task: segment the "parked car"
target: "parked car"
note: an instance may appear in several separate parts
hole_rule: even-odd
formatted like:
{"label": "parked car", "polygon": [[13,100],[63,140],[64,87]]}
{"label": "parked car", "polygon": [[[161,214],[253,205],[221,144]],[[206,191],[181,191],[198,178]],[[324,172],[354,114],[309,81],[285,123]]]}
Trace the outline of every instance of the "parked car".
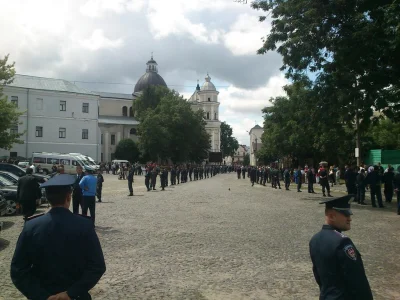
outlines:
{"label": "parked car", "polygon": [[[0,216],[6,215],[7,213],[7,201],[3,196],[0,190]],[[0,227],[0,232],[1,230],[1,225]]]}
{"label": "parked car", "polygon": [[11,172],[0,171],[0,177],[4,178],[10,181],[15,185],[17,185],[19,177],[14,174],[10,173]]}
{"label": "parked car", "polygon": [[0,177],[0,192],[2,195],[6,200],[7,204],[7,208],[6,215],[12,215],[16,213],[17,211],[17,201],[16,203],[17,197],[17,186],[15,185],[10,181],[2,177],[1,179]]}
{"label": "parked car", "polygon": [[[19,177],[26,175],[26,170],[16,165],[5,163],[0,163],[0,171],[3,171],[11,173]],[[39,183],[43,183],[49,179],[50,178],[49,176],[35,173],[31,175],[33,175],[36,179],[37,178]]]}
{"label": "parked car", "polygon": [[25,169],[29,167],[30,165],[30,163],[26,161],[22,161],[24,162],[19,162],[18,165],[19,166],[22,168],[26,168]]}

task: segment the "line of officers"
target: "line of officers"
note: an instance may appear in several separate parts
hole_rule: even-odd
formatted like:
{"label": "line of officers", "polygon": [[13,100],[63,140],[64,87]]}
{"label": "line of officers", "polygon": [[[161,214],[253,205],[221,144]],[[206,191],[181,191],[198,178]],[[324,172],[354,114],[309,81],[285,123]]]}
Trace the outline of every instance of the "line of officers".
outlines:
{"label": "line of officers", "polygon": [[170,184],[171,186],[190,181],[195,181],[204,179],[212,177],[217,174],[221,173],[222,169],[218,166],[212,165],[198,166],[200,165],[182,165],[167,167],[163,166],[159,166],[155,164],[151,164],[146,167],[145,184],[147,191],[156,190],[157,181],[157,177],[160,176],[160,186],[164,191],[168,184],[168,177],[170,177]]}

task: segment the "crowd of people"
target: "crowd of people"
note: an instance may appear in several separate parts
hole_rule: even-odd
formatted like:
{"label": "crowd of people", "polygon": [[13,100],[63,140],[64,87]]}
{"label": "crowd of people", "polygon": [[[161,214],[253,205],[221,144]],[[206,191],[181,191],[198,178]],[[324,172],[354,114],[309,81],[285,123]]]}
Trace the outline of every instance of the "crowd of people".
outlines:
{"label": "crowd of people", "polygon": [[355,201],[362,205],[366,205],[365,200],[366,190],[369,190],[370,194],[372,207],[384,208],[382,192],[382,185],[385,202],[391,203],[395,194],[397,197],[398,207],[397,212],[400,216],[400,168],[399,166],[396,173],[394,169],[390,164],[385,170],[380,163],[374,166],[369,166],[365,165],[357,167],[346,165],[342,176],[341,169],[335,166],[328,167],[325,163],[319,165],[318,169],[309,166],[294,168],[279,168],[274,164],[259,167],[238,165],[234,167],[238,179],[242,179],[249,178],[252,185],[256,184],[265,185],[271,182],[271,187],[277,189],[281,189],[280,181],[283,180],[285,189],[289,190],[290,185],[294,183],[298,192],[302,192],[301,188],[303,184],[307,184],[308,193],[315,193],[314,188],[314,184],[321,184],[323,196],[331,197],[330,188],[341,184],[340,180],[343,178],[346,188],[347,194],[355,194]]}

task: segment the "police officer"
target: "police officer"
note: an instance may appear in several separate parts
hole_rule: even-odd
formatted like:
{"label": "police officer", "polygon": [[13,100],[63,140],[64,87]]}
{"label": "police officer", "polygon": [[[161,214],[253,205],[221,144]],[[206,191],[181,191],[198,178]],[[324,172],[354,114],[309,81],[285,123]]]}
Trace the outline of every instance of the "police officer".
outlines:
{"label": "police officer", "polygon": [[128,182],[128,186],[129,192],[130,192],[128,196],[133,196],[133,189],[132,185],[134,180],[134,175],[135,169],[132,165],[131,167],[130,165],[127,178]]}
{"label": "police officer", "polygon": [[96,193],[98,200],[98,202],[102,202],[102,187],[104,180],[104,179],[101,173],[101,172],[100,168],[97,172],[97,184]]}
{"label": "police officer", "polygon": [[87,215],[87,211],[89,210],[90,211],[90,215],[93,221],[94,224],[95,222],[95,206],[96,201],[95,199],[97,187],[97,177],[93,176],[94,170],[89,167],[86,167],[85,170],[87,175],[82,178],[79,184],[82,190],[83,197],[82,206],[82,215]]}
{"label": "police officer", "polygon": [[359,252],[349,237],[348,237],[341,232],[350,230],[350,225],[352,212],[350,209],[350,201],[355,195],[346,195],[346,196],[321,202],[319,204],[325,204],[325,225],[323,225],[322,230],[313,236],[309,244],[311,258],[313,265],[313,271],[315,279],[320,288],[320,299],[335,299],[368,300],[373,299],[372,293],[365,272],[361,256]]}
{"label": "police officer", "polygon": [[151,190],[150,185],[150,181],[151,173],[149,167],[146,171],[145,178],[145,185],[147,189],[147,191],[150,191]]}
{"label": "police officer", "polygon": [[73,203],[73,213],[78,214],[79,212],[79,208],[80,206],[82,210],[83,205],[82,201],[82,190],[79,185],[80,182],[83,177],[84,176],[82,167],[81,166],[77,166],[76,169],[77,174],[75,176],[75,182],[73,186],[73,197],[72,195]]}
{"label": "police officer", "polygon": [[33,216],[26,222],[18,240],[11,264],[11,277],[12,281],[19,291],[28,299],[70,299],[89,300],[92,296],[87,292],[94,287],[105,272],[106,268],[102,250],[91,220],[79,215],[73,214],[69,209],[71,203],[72,187],[75,181],[75,177],[67,174],[62,174],[52,178],[40,186],[46,189],[47,198],[52,208],[45,214]]}

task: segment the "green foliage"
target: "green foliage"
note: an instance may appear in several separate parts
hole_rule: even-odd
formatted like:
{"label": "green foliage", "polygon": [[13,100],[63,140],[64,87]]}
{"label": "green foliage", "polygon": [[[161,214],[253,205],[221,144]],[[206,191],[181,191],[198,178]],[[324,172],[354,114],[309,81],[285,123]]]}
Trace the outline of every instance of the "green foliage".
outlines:
{"label": "green foliage", "polygon": [[[195,161],[197,162],[207,158],[210,147],[210,138],[205,129],[205,123],[202,111],[193,112],[189,103],[185,100],[175,91],[165,91],[165,88],[155,87],[148,87],[149,94],[154,95],[158,95],[158,100],[153,100],[152,105],[140,104],[141,109],[138,117],[140,121],[139,129],[140,141],[140,145],[142,152],[147,153],[152,160],[164,159],[162,160],[170,159],[175,162]],[[143,109],[146,105],[147,109]]]}
{"label": "green foliage", "polygon": [[118,144],[116,148],[115,154],[115,158],[118,159],[127,160],[132,163],[137,161],[140,155],[138,147],[134,141],[130,139],[122,139]]}
{"label": "green foliage", "polygon": [[179,94],[173,90],[168,89],[167,87],[161,86],[148,86],[137,99],[133,101],[133,111],[135,116],[139,118],[149,110],[155,109],[160,102],[163,97],[167,97],[171,96],[175,97],[179,97]]}
{"label": "green foliage", "polygon": [[243,165],[245,166],[249,166],[250,164],[250,154],[248,153],[246,153],[243,160]]}
{"label": "green foliage", "polygon": [[7,101],[7,97],[3,95],[3,85],[12,83],[15,73],[14,64],[16,63],[8,64],[8,55],[3,58],[5,59],[0,59],[0,148],[6,149],[8,150],[12,148],[13,144],[18,143],[24,143],[19,138],[25,133],[10,133],[9,129],[13,126],[19,123],[19,118],[23,113],[18,111],[18,109],[11,103]]}
{"label": "green foliage", "polygon": [[376,148],[388,150],[395,150],[400,149],[400,123],[395,123],[388,119],[384,119],[379,122],[376,126],[372,126],[370,133]]}
{"label": "green foliage", "polygon": [[223,155],[223,157],[228,156],[233,156],[236,151],[239,147],[239,144],[236,138],[232,136],[233,131],[232,130],[231,126],[225,122],[222,122],[220,127],[221,131],[221,138],[220,136],[221,142],[221,151]]}

